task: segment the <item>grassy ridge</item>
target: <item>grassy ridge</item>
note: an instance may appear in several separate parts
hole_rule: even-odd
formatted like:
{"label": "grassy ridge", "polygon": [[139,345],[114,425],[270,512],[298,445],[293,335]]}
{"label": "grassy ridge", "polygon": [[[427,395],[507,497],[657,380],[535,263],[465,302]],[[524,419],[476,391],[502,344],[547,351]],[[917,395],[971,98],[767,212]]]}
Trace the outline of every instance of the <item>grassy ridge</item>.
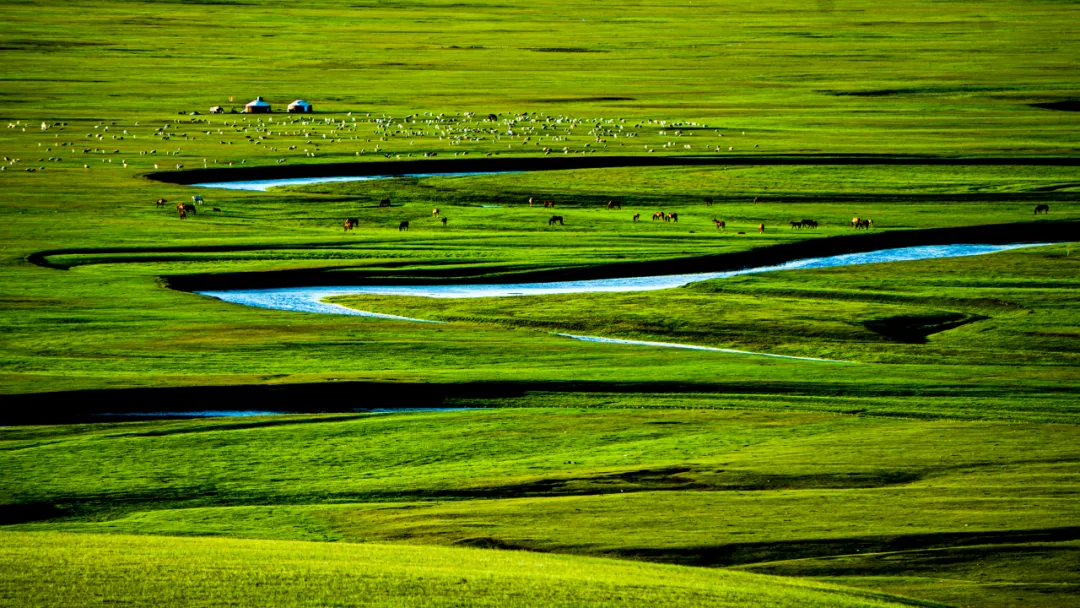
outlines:
{"label": "grassy ridge", "polygon": [[95,596],[138,606],[199,606],[228,604],[271,603],[277,606],[306,606],[315,603],[380,605],[403,604],[432,606],[483,605],[622,606],[643,604],[742,606],[749,602],[764,606],[894,606],[914,603],[883,595],[758,575],[566,557],[460,549],[214,539],[187,539],[4,532],[0,560],[7,574],[0,584],[0,604],[14,606],[35,603],[71,606],[88,605]]}

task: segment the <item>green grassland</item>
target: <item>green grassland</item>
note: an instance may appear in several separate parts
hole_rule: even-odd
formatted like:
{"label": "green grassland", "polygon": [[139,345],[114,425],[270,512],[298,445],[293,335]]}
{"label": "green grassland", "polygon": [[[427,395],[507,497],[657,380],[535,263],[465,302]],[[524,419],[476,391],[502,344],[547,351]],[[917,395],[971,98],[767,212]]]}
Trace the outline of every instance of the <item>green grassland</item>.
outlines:
{"label": "green grassland", "polygon": [[[0,33],[0,391],[4,416],[65,404],[102,409],[129,388],[160,388],[145,409],[163,408],[186,395],[170,388],[300,385],[339,387],[327,409],[409,406],[406,387],[432,387],[432,405],[476,409],[379,415],[346,414],[0,427],[0,605],[439,604],[1068,606],[1080,595],[1077,513],[1078,255],[1072,228],[1078,220],[1078,6],[1054,0],[673,2],[317,1],[287,6],[265,0],[6,2]],[[1055,234],[1054,245],[970,258],[747,276],[656,292],[463,301],[368,297],[339,300],[360,309],[448,321],[438,325],[251,309],[200,296],[178,287],[289,276],[341,282],[515,280],[567,272],[618,275],[620,264],[650,262],[674,273],[707,257],[853,236],[853,216],[875,220],[860,244],[929,229],[1005,225],[997,234]],[[683,155],[761,164],[587,169],[326,184],[253,192],[199,189],[147,179],[153,172],[365,161],[399,174],[402,161]],[[558,332],[684,343],[843,361],[821,362],[576,342]],[[878,160],[1015,158],[996,165],[773,165],[776,160],[852,156]],[[315,103],[313,116],[206,114],[212,104],[235,109],[258,94],[282,108],[297,97]],[[207,203],[182,221],[172,206],[196,193]],[[678,223],[649,221],[655,211],[678,212]],[[790,228],[803,217],[820,221],[816,231]],[[266,407],[250,397],[226,405]]]}
{"label": "green grassland", "polygon": [[[29,505],[8,517],[51,519],[8,526],[20,532],[201,535],[263,539],[464,546],[613,557],[704,567],[735,566],[809,577],[845,577],[845,583],[932,600],[1006,606],[1024,598],[1033,605],[1065,605],[1076,588],[1076,425],[903,420],[818,413],[725,411],[692,409],[509,409],[401,414],[273,417],[236,421],[174,421],[8,429],[3,433],[3,466],[22,474],[0,480],[4,502]],[[1029,555],[1038,551],[1050,553],[1038,577],[1030,578]],[[859,559],[884,560],[893,565],[863,564]],[[833,556],[846,556],[843,566],[829,565]]]}

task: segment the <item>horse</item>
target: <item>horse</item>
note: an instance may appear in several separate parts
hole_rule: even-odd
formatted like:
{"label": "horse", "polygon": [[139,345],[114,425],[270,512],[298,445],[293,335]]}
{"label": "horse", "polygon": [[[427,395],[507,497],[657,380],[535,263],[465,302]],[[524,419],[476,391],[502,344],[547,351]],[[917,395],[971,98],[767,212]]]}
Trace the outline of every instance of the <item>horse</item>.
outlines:
{"label": "horse", "polygon": [[726,222],[722,220],[718,220],[714,218],[713,220],[712,220],[716,227],[718,232],[723,231],[721,230],[726,230]]}
{"label": "horse", "polygon": [[611,210],[612,209],[616,208],[620,210],[621,210],[621,204],[618,202],[613,200],[609,200],[607,204],[607,209]]}
{"label": "horse", "polygon": [[434,210],[432,211],[434,219],[439,217],[439,210],[437,207],[432,209]]}
{"label": "horse", "polygon": [[546,208],[554,208],[554,202],[550,201],[548,201],[543,203],[543,207]]}
{"label": "horse", "polygon": [[402,231],[408,231],[409,227],[409,222],[407,221],[401,221],[399,225],[399,232]]}
{"label": "horse", "polygon": [[711,206],[712,205],[714,201],[713,197],[705,197],[703,200],[707,206]]}
{"label": "horse", "polygon": [[800,229],[804,226],[801,222],[791,221],[789,223],[792,229],[796,229],[796,228]]}
{"label": "horse", "polygon": [[633,216],[633,222],[638,222],[640,217],[640,213],[635,213]]}
{"label": "horse", "polygon": [[378,207],[389,207],[391,206],[390,199],[386,198],[387,199],[382,199],[379,203]]}
{"label": "horse", "polygon": [[204,201],[201,195],[193,195],[192,198],[193,204],[199,204],[204,202]]}
{"label": "horse", "polygon": [[348,231],[352,230],[357,227],[359,222],[357,218],[347,218],[344,222],[344,231]]}
{"label": "horse", "polygon": [[760,223],[758,228],[759,234],[763,234],[765,231],[765,225],[764,223]]}
{"label": "horse", "polygon": [[186,213],[183,207],[178,207],[178,211],[179,219],[183,220],[184,219],[186,218]]}
{"label": "horse", "polygon": [[1041,211],[1044,214],[1048,214],[1049,210],[1049,206],[1046,204],[1038,204],[1034,209],[1034,215],[1038,215]]}
{"label": "horse", "polygon": [[531,208],[533,207],[534,197],[530,196],[529,199],[529,207]]}
{"label": "horse", "polygon": [[167,199],[163,198],[159,198],[156,202],[156,206],[160,207],[164,206],[168,202]]}
{"label": "horse", "polygon": [[194,215],[197,215],[197,211],[194,205],[183,203],[178,203],[177,208],[178,212],[190,212]]}
{"label": "horse", "polygon": [[678,221],[678,215],[675,211],[671,213],[667,214],[665,221],[671,221],[677,223]]}
{"label": "horse", "polygon": [[659,219],[663,220],[665,216],[664,212],[660,211],[656,212],[652,215],[652,221]]}
{"label": "horse", "polygon": [[554,216],[554,215],[549,218],[549,226],[553,225],[557,222],[560,226],[564,225],[562,216]]}
{"label": "horse", "polygon": [[853,227],[857,227],[861,220],[860,218],[856,216],[851,220],[850,225]]}
{"label": "horse", "polygon": [[446,217],[442,217],[441,220],[442,225],[445,226],[447,225],[447,219]]}
{"label": "horse", "polygon": [[214,207],[210,210],[213,212],[221,212],[221,209],[216,207]]}
{"label": "horse", "polygon": [[855,229],[869,229],[871,225],[870,219],[859,219],[855,225]]}
{"label": "horse", "polygon": [[759,197],[755,197],[753,201],[754,204],[757,204],[759,199],[757,198]]}
{"label": "horse", "polygon": [[812,219],[802,219],[800,223],[801,223],[802,227],[811,228],[816,229],[819,225],[817,221]]}

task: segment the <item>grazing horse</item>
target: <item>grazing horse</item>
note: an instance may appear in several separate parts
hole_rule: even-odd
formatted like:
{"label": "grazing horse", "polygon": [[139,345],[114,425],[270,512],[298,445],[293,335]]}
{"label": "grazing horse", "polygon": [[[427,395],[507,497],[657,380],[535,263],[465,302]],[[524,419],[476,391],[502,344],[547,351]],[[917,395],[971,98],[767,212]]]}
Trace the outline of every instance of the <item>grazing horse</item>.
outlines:
{"label": "grazing horse", "polygon": [[379,203],[378,207],[389,207],[391,206],[390,199],[386,198],[388,199],[382,199]]}
{"label": "grazing horse", "polygon": [[861,220],[862,219],[856,216],[851,220],[850,225],[853,227],[857,227]]}
{"label": "grazing horse", "polygon": [[401,221],[399,225],[399,232],[402,231],[408,231],[409,227],[409,222],[407,221]]}
{"label": "grazing horse", "polygon": [[204,201],[201,195],[193,195],[192,198],[193,204],[200,204],[204,202]]}
{"label": "grazing horse", "polygon": [[1046,204],[1038,204],[1034,209],[1034,215],[1038,215],[1041,211],[1044,214],[1048,214],[1049,210],[1049,206]]}
{"label": "grazing horse", "polygon": [[678,221],[678,214],[675,212],[673,212],[666,215],[665,221],[669,221],[677,223]]}
{"label": "grazing horse", "polygon": [[186,214],[186,212],[190,212],[194,215],[198,214],[197,213],[195,206],[190,204],[182,203],[177,203],[177,211],[183,214]]}
{"label": "grazing horse", "polygon": [[640,213],[635,213],[633,217],[633,222],[635,222],[639,221],[640,215]]}
{"label": "grazing horse", "polygon": [[531,208],[533,207],[534,197],[530,196],[529,199],[529,207]]}
{"label": "grazing horse", "polygon": [[549,220],[549,227],[557,223],[561,226],[564,225],[562,216],[551,216]]}
{"label": "grazing horse", "polygon": [[168,202],[167,199],[163,198],[159,198],[156,202],[156,206],[160,207],[164,206]]}
{"label": "grazing horse", "polygon": [[713,220],[712,220],[716,227],[718,232],[723,231],[721,230],[726,230],[726,222],[722,220],[718,220],[714,218]]}
{"label": "grazing horse", "polygon": [[607,204],[607,209],[611,210],[617,208],[617,209],[621,210],[621,203],[618,202],[613,200],[609,200]]}
{"label": "grazing horse", "polygon": [[446,217],[442,217],[441,220],[442,225],[445,226],[447,225],[447,219]]}
{"label": "grazing horse", "polygon": [[352,230],[357,227],[359,222],[357,218],[349,218],[344,221],[344,231],[348,231]]}
{"label": "grazing horse", "polygon": [[797,229],[795,228],[801,229],[804,225],[800,222],[793,221],[789,222],[792,229]]}
{"label": "grazing horse", "polygon": [[855,230],[862,229],[869,229],[871,225],[871,221],[868,219],[858,219],[855,225]]}
{"label": "grazing horse", "polygon": [[434,219],[439,217],[439,210],[437,207],[432,209],[434,210],[432,211]]}
{"label": "grazing horse", "polygon": [[664,220],[665,216],[664,212],[660,211],[656,212],[652,215],[652,221],[659,219]]}
{"label": "grazing horse", "polygon": [[753,203],[756,204],[758,203],[759,198],[757,197],[755,197]]}
{"label": "grazing horse", "polygon": [[554,202],[550,201],[548,201],[543,203],[543,207],[546,208],[554,208]]}
{"label": "grazing horse", "polygon": [[759,234],[763,234],[765,231],[765,225],[764,223],[760,223],[758,228]]}
{"label": "grazing horse", "polygon": [[182,220],[186,218],[186,214],[185,210],[181,207],[178,207],[178,211],[179,219],[181,219]]}
{"label": "grazing horse", "polygon": [[817,221],[812,219],[802,219],[800,223],[801,223],[802,227],[811,228],[816,229],[819,225]]}
{"label": "grazing horse", "polygon": [[712,205],[714,201],[713,197],[706,197],[705,196],[704,201],[708,207]]}

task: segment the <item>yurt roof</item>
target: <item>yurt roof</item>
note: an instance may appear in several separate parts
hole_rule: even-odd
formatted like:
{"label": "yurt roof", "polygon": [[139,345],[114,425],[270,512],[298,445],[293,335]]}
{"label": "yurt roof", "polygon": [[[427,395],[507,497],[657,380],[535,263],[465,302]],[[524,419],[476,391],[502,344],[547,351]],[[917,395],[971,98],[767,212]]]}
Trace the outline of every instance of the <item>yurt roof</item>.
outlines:
{"label": "yurt roof", "polygon": [[250,102],[245,105],[249,106],[269,106],[271,105],[260,97],[257,97],[256,100]]}
{"label": "yurt roof", "polygon": [[297,100],[288,105],[293,106],[309,106],[313,105],[304,100]]}

